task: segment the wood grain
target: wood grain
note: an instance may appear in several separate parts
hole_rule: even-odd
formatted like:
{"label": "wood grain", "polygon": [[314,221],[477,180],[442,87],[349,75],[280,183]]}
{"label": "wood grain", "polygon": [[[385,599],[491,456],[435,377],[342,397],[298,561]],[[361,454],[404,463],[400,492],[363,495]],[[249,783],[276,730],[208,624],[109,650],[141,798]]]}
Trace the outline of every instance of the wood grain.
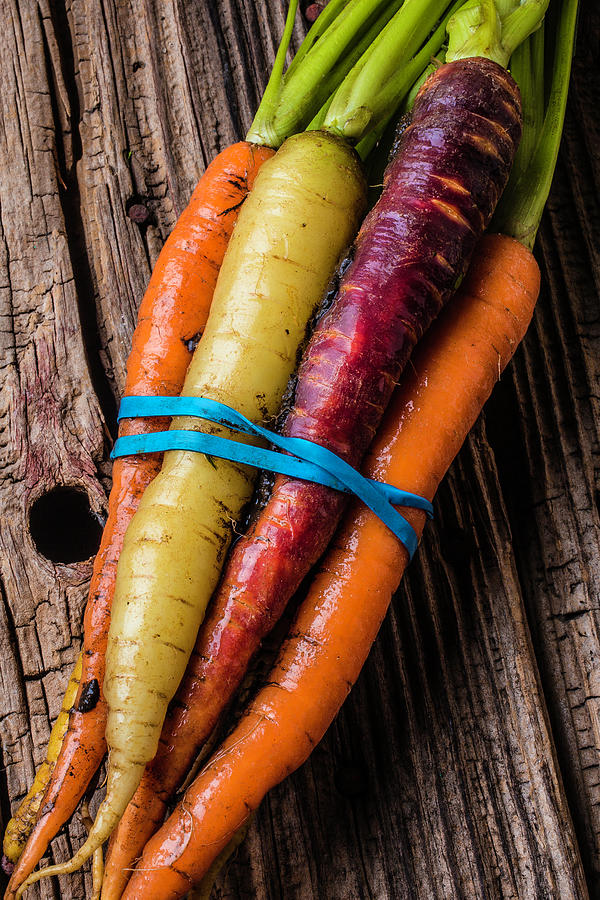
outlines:
{"label": "wood grain", "polygon": [[[600,895],[599,804],[600,695],[598,474],[599,246],[599,11],[583,4],[568,120],[558,172],[537,248],[545,283],[533,326],[436,500],[437,517],[390,612],[358,685],[308,764],[267,797],[243,847],[214,891],[219,899],[375,898],[582,898]],[[30,506],[57,485],[73,486],[88,498],[92,516],[103,517],[109,473],[107,458],[135,313],[158,252],[205,165],[220,148],[244,134],[263,88],[283,22],[282,0],[0,0],[0,265],[2,469],[0,475],[0,642],[2,772],[1,807],[4,820],[26,790],[43,750],[81,638],[81,617],[91,560],[55,563],[38,551],[30,531]],[[33,888],[28,896],[84,899],[90,888],[88,874]],[[84,837],[79,817],[52,845],[54,858],[63,860]],[[57,518],[47,524],[68,546],[74,526]],[[140,227],[127,216],[132,202],[146,206],[150,218]]]}

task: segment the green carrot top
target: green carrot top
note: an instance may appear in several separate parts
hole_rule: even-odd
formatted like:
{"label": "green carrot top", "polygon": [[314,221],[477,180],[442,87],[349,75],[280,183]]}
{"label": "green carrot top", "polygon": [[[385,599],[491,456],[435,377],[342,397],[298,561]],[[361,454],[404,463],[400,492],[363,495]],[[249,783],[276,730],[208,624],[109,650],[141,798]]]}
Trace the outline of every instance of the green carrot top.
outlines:
{"label": "green carrot top", "polygon": [[505,66],[516,48],[539,26],[550,0],[471,0],[453,7],[449,16],[449,0],[392,0],[386,4],[378,0],[352,0],[338,10],[339,0],[332,0],[309,34],[287,72],[283,74],[284,49],[280,50],[267,91],[247,139],[277,146],[285,135],[297,129],[310,107],[320,110],[308,127],[321,127],[358,144],[367,139],[361,150],[361,156],[373,145],[368,136],[380,133],[382,127],[394,112],[427,61],[442,45],[445,23],[448,34],[447,62],[471,56],[485,56]]}
{"label": "green carrot top", "polygon": [[299,0],[290,0],[284,33],[263,98],[247,136],[247,140],[273,147],[279,147],[286,137],[306,127],[325,101],[335,90],[366,49],[401,5],[402,0],[331,0],[315,21],[284,74],[285,60],[291,37]]}
{"label": "green carrot top", "polygon": [[448,34],[449,40],[446,58],[448,62],[470,57],[481,56],[494,60],[506,68],[510,58],[518,46],[535,30],[540,26],[548,6],[549,0],[469,0],[454,14],[448,25]]}
{"label": "green carrot top", "polygon": [[393,113],[430,56],[439,50],[445,30],[440,24],[451,0],[351,0],[333,18],[330,8],[333,3],[340,5],[339,0],[332,0],[312,28],[287,72],[283,74],[285,50],[281,48],[265,96],[246,139],[278,147],[286,135],[300,127],[323,128],[358,144],[366,135],[376,133]]}
{"label": "green carrot top", "polygon": [[[564,119],[576,29],[578,0],[564,0],[544,28],[533,35],[511,58],[512,72],[521,90],[524,113],[523,135],[508,185],[501,199],[492,223],[492,229],[514,237],[532,250],[550,188],[557,159]],[[553,52],[545,54],[545,44],[553,45]],[[544,74],[548,76],[545,91]],[[549,98],[544,104],[545,92]]]}

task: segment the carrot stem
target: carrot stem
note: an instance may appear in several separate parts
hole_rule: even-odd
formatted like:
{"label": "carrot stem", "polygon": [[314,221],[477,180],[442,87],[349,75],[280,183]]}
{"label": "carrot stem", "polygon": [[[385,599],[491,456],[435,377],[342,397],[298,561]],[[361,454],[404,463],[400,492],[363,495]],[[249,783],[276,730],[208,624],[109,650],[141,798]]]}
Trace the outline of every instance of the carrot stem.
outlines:
{"label": "carrot stem", "polygon": [[503,44],[510,57],[516,48],[538,27],[543,18],[548,7],[549,0],[523,0],[514,4],[514,8],[502,22],[502,30]]}
{"label": "carrot stem", "polygon": [[[403,111],[409,111],[412,107],[419,87],[435,67],[429,60],[438,53],[443,44],[448,22],[452,15],[462,5],[462,0],[456,0],[447,12],[423,47],[403,69],[402,84],[399,78],[396,84],[398,97],[405,94],[407,90],[411,90],[412,100]],[[382,121],[376,129],[372,129],[356,146],[356,150],[360,157],[365,160],[380,138],[395,114],[390,110],[390,115]],[[413,94],[410,86],[415,84],[415,78],[418,85]]]}
{"label": "carrot stem", "polygon": [[[327,98],[317,113],[308,125],[306,130],[317,130],[322,128],[326,115],[332,101],[335,87],[341,85],[346,77],[368,48],[402,4],[403,0],[395,0],[386,6],[383,12],[377,19],[350,53],[346,55],[332,73],[326,84],[327,92],[322,91],[322,95]],[[340,70],[343,65],[343,72]]]}
{"label": "carrot stem", "polygon": [[448,0],[407,0],[349,74],[341,87],[336,93],[325,118],[323,127],[358,143],[372,129],[376,129],[381,122],[389,117],[413,82],[420,69],[398,64],[399,60],[410,60],[430,33],[448,6]]}
{"label": "carrot stem", "polygon": [[[309,50],[303,52],[300,63],[290,66],[291,74],[283,77],[281,65],[273,73],[247,137],[247,141],[278,147],[287,135],[302,129],[311,119],[327,95],[335,89],[350,67],[344,67],[343,61],[349,54],[357,38],[379,13],[384,5],[383,0],[350,0],[346,7],[312,45]],[[334,70],[339,80],[335,80]]]}
{"label": "carrot stem", "polygon": [[286,81],[290,79],[292,75],[302,61],[315,44],[329,27],[338,15],[345,15],[348,5],[348,0],[329,0],[326,7],[323,9],[309,30],[306,36],[287,69],[284,77]]}
{"label": "carrot stem", "polygon": [[[298,0],[290,0],[283,33],[277,52],[271,73],[254,122],[262,117],[268,122],[272,119],[279,103],[283,81],[283,72],[288,49],[293,31],[298,5]],[[256,134],[251,137],[252,128],[247,141],[268,146],[276,147],[285,140],[283,135],[280,140],[273,139],[270,133],[265,128],[265,133],[260,135]]]}
{"label": "carrot stem", "polygon": [[524,42],[514,53],[510,61],[511,72],[520,89],[523,107],[523,133],[513,166],[513,172],[521,172],[527,168],[530,163],[542,130],[544,117],[544,44],[545,22],[541,27]]}
{"label": "carrot stem", "polygon": [[[319,83],[327,76],[331,88],[327,93],[332,93],[378,33],[392,17],[404,0],[390,0],[382,5],[381,1],[366,0],[349,0],[336,20],[322,37],[320,45],[311,51],[310,67],[303,67],[303,79],[296,79],[296,69],[304,57],[301,51],[311,36],[312,28],[284,75],[286,89],[289,93],[290,104],[294,102],[293,91],[298,81],[305,86],[300,90],[309,91],[313,97],[318,89],[320,95],[327,96]],[[334,3],[330,2],[313,27],[316,28],[323,16]],[[307,73],[317,80],[312,86],[306,83]],[[343,75],[336,77],[339,66],[343,66]],[[370,40],[366,39],[364,28],[371,34]],[[357,37],[362,36],[359,44],[355,43]]]}
{"label": "carrot stem", "polygon": [[[564,0],[561,6],[557,26],[550,92],[541,131],[529,163],[514,170],[493,222],[493,229],[514,237],[530,249],[533,247],[544,207],[549,193],[556,164],[564,120],[576,30],[578,0]],[[527,91],[527,82],[522,88]]]}
{"label": "carrot stem", "polygon": [[482,56],[493,60],[506,68],[510,58],[516,49],[540,24],[548,6],[549,0],[468,0],[453,17],[448,26],[449,43],[447,57],[447,62],[477,56]]}

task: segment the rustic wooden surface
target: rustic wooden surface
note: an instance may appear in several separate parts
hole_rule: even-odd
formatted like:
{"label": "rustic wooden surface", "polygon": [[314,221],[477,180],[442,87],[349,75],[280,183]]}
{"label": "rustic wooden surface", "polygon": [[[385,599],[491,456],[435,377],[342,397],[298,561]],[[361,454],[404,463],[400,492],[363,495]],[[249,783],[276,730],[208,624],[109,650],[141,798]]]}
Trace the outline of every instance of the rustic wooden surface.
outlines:
{"label": "rustic wooden surface", "polygon": [[[599,9],[584,2],[566,130],[558,171],[537,249],[545,283],[533,326],[438,495],[436,523],[430,528],[352,696],[307,764],[266,799],[245,843],[214,891],[219,900],[332,900],[418,898],[579,898],[600,896],[600,566],[597,498],[600,342],[600,152]],[[0,332],[2,449],[0,559],[1,809],[4,820],[31,783],[79,645],[90,560],[109,485],[107,459],[135,312],[157,253],[208,160],[222,147],[245,132],[266,79],[284,17],[279,0],[0,0]],[[90,889],[89,875],[78,875],[31,890],[29,897],[83,898]],[[35,503],[58,485],[81,491],[89,510],[65,516],[55,494],[46,509]],[[65,858],[83,835],[78,816],[52,846],[55,859]],[[133,202],[146,204],[151,218],[140,228],[126,215]]]}

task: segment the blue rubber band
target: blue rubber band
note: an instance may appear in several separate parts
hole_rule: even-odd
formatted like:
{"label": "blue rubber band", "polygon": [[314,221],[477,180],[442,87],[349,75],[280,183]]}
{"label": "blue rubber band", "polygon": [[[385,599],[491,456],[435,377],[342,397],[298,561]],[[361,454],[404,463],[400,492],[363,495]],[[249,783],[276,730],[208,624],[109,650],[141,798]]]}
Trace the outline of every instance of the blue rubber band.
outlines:
{"label": "blue rubber band", "polygon": [[280,449],[283,453],[246,444],[227,438],[191,430],[171,430],[118,438],[111,454],[112,458],[141,453],[160,452],[167,450],[186,450],[198,452],[313,482],[356,495],[383,521],[405,546],[411,558],[417,548],[417,536],[411,525],[391,504],[397,504],[421,509],[431,518],[433,514],[432,504],[426,499],[387,484],[368,479],[334,453],[310,440],[282,436],[255,424],[232,408],[207,398],[191,397],[161,397],[129,396],[122,399],[118,419],[131,418],[189,416],[203,418],[228,427],[236,431],[263,438]]}

